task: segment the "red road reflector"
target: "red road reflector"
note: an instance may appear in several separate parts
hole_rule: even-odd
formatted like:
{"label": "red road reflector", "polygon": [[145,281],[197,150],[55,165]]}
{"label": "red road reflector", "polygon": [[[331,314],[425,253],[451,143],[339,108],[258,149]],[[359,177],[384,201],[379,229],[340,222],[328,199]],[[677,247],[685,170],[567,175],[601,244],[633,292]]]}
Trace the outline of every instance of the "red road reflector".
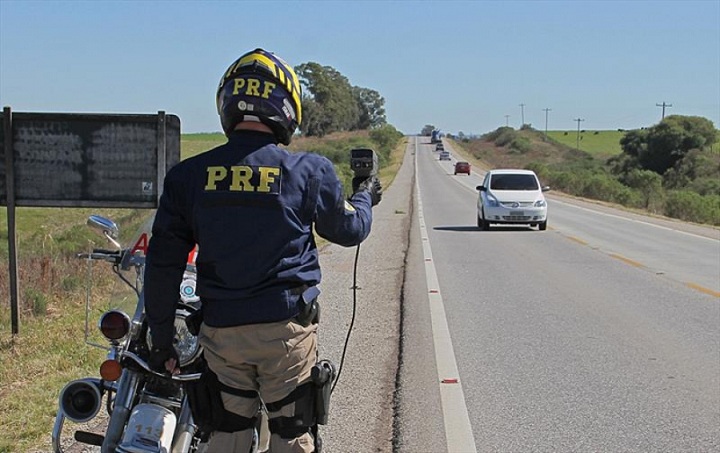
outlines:
{"label": "red road reflector", "polygon": [[457,378],[444,378],[446,379],[442,379],[441,383],[448,384],[455,384],[459,383],[459,379]]}

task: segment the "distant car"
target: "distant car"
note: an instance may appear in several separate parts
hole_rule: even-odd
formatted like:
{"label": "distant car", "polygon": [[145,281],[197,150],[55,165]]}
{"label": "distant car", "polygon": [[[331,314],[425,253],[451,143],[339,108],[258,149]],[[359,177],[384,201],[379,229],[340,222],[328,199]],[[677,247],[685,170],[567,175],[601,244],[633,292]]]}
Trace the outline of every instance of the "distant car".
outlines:
{"label": "distant car", "polygon": [[487,172],[482,185],[475,187],[479,192],[477,207],[477,228],[488,231],[490,224],[528,224],[532,227],[537,226],[540,231],[547,229],[547,203],[543,193],[550,190],[550,186],[542,186],[536,174],[532,170],[510,169],[495,169]]}
{"label": "distant car", "polygon": [[450,155],[451,154],[447,151],[441,151],[439,156],[439,160],[451,160]]}
{"label": "distant car", "polygon": [[435,151],[442,151],[444,150],[444,146],[443,143],[437,143],[436,146]]}
{"label": "distant car", "polygon": [[459,161],[455,163],[454,171],[454,175],[456,175],[459,173],[464,173],[468,175],[470,175],[471,171],[471,167],[470,163],[462,161]]}

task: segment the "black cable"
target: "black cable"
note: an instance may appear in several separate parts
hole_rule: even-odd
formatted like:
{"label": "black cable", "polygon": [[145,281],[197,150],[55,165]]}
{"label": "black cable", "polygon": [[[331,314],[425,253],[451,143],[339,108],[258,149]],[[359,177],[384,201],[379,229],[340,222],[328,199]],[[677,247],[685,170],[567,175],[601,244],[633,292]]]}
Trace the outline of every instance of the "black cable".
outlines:
{"label": "black cable", "polygon": [[351,332],[355,321],[357,301],[357,268],[360,246],[358,243],[356,250],[353,269],[353,283],[352,288],[353,292],[352,313],[351,321],[348,330],[345,341],[337,374],[334,382],[331,388],[331,393],[332,393],[339,379],[343,366]]}

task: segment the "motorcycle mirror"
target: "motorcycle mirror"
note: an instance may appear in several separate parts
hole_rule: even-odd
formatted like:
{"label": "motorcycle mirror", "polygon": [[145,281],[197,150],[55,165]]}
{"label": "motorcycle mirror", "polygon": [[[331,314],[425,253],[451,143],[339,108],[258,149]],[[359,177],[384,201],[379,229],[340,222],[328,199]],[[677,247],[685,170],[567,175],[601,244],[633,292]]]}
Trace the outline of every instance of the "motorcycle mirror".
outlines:
{"label": "motorcycle mirror", "polygon": [[87,219],[87,224],[94,229],[98,231],[119,250],[123,248],[116,239],[119,237],[119,228],[116,223],[109,219],[98,215],[92,215]]}

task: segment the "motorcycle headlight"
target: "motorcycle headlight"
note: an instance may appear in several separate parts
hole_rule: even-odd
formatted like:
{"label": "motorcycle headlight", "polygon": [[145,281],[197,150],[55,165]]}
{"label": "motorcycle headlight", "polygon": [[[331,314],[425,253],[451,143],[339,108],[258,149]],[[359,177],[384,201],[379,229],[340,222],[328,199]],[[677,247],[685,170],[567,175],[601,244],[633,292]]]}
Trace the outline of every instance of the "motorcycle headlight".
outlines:
{"label": "motorcycle headlight", "polygon": [[[191,313],[188,310],[182,309],[177,309],[174,323],[175,333],[173,344],[179,358],[179,366],[184,367],[191,363],[200,355],[201,349],[197,336],[191,334],[188,329],[185,320]],[[149,330],[148,329],[147,337],[148,348],[152,348],[152,342]]]}

